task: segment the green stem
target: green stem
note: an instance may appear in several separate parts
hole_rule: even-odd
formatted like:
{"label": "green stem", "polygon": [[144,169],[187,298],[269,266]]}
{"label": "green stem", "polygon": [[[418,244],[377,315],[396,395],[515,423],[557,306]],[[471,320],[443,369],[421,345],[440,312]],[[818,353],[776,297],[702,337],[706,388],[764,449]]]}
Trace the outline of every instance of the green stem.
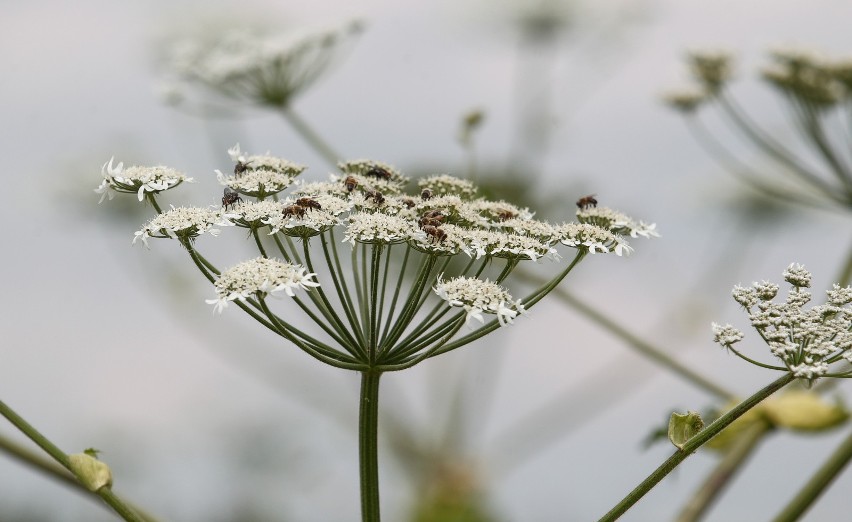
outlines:
{"label": "green stem", "polygon": [[845,263],[836,281],[839,286],[844,287],[849,285],[852,281],[852,247],[847,254]]}
{"label": "green stem", "polygon": [[259,251],[264,258],[268,258],[268,256],[259,236],[258,229],[253,227],[251,230],[251,233],[255,240],[256,245]]}
{"label": "green stem", "polygon": [[749,427],[745,432],[740,435],[733,446],[729,449],[716,467],[705,480],[702,486],[684,507],[676,520],[680,522],[697,522],[736,475],[772,427],[768,422],[757,422]]}
{"label": "green stem", "polygon": [[333,260],[329,252],[328,245],[325,235],[321,235],[323,250],[327,265],[340,301],[349,324],[359,342],[361,347],[366,349],[366,341],[358,323],[356,313],[346,280],[346,276],[342,269],[335,244],[334,231],[330,230],[330,241],[332,246]]}
{"label": "green stem", "polygon": [[786,373],[785,375],[774,381],[720,417],[686,442],[682,449],[678,450],[664,462],[613,508],[601,518],[599,522],[608,522],[616,520],[653,488],[658,483],[701,446],[719,433],[738,418],[765,399],[794,380],[792,373]]}
{"label": "green stem", "polygon": [[337,162],[343,159],[341,155],[334,151],[323,138],[313,130],[311,126],[289,107],[283,107],[281,111],[283,116],[287,121],[308,144],[320,155],[333,166],[336,166]]}
{"label": "green stem", "polygon": [[[557,286],[587,254],[585,251],[578,250],[577,254],[568,267],[558,274],[552,279],[528,295],[522,302],[526,310],[530,309],[540,300]],[[430,356],[436,356],[453,350],[472,342],[485,335],[499,328],[500,324],[498,320],[494,319],[470,333],[453,341],[430,353]]]}
{"label": "green stem", "polygon": [[[73,475],[68,456],[2,401],[0,401],[0,413],[24,434]],[[107,487],[102,487],[93,493],[97,495],[107,504],[123,519],[129,522],[146,522]]]}
{"label": "green stem", "polygon": [[156,197],[154,193],[146,192],[145,195],[146,198],[151,204],[154,208],[158,215],[164,213],[156,201]]}
{"label": "green stem", "polygon": [[[35,452],[28,449],[4,436],[0,435],[0,450],[21,463],[39,471],[51,478],[55,479],[79,492],[85,494],[86,498],[93,499],[92,492],[84,486],[69,472],[61,466]],[[128,501],[122,501],[147,522],[156,522],[156,518]]]}
{"label": "green stem", "polygon": [[[369,290],[370,295],[369,299],[368,336],[369,342],[368,347],[369,361],[371,365],[375,364],[376,355],[378,350],[379,334],[379,326],[380,316],[378,312],[379,307],[378,303],[379,299],[378,286],[382,248],[382,244],[373,244],[371,247],[371,262],[369,278],[370,289]],[[366,266],[366,258],[364,263]]]}
{"label": "green stem", "polygon": [[362,522],[380,522],[378,452],[378,443],[379,381],[382,373],[373,369],[369,369],[361,372],[360,406],[359,413],[359,450]]}
{"label": "green stem", "polygon": [[[322,286],[316,288],[309,294],[312,300],[328,323],[336,330],[337,334],[332,336],[336,338],[338,343],[354,355],[364,355],[359,346],[357,341],[351,335],[329,300]],[[317,272],[314,267],[310,253],[309,239],[303,239],[303,247],[305,263],[309,271],[313,273]],[[346,342],[337,340],[338,336],[346,339]],[[333,268],[329,264],[329,270],[333,273]],[[333,279],[336,285],[336,279],[334,276]]]}
{"label": "green stem", "polygon": [[316,343],[311,343],[303,342],[294,335],[298,330],[279,319],[267,306],[265,300],[261,298],[259,302],[260,307],[275,327],[277,333],[295,345],[300,349],[312,357],[324,363],[338,368],[359,371],[363,370],[364,365],[347,355],[339,352],[330,347]]}
{"label": "green stem", "polygon": [[[724,400],[736,400],[737,395],[727,390],[721,386],[683,365],[662,350],[639,338],[599,311],[588,305],[563,288],[555,288],[553,294],[558,298],[573,309],[611,333],[626,343],[638,352],[696,386]],[[517,273],[521,279],[536,284],[542,284],[542,279],[523,270]]]}
{"label": "green stem", "polygon": [[798,520],[810,507],[828,488],[832,482],[840,473],[852,458],[852,434],[851,432],[836,450],[811,478],[801,491],[796,495],[775,519],[775,522],[785,522]]}

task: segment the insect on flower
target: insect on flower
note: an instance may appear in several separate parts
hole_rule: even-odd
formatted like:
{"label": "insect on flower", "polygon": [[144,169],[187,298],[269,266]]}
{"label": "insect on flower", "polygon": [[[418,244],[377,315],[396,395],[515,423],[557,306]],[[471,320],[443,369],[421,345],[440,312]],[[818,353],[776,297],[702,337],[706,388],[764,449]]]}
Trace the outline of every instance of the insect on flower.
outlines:
{"label": "insect on flower", "polygon": [[353,176],[352,177],[351,175],[346,177],[344,181],[344,185],[346,189],[350,193],[354,191],[358,184],[358,183],[357,179]]}
{"label": "insect on flower", "polygon": [[441,225],[446,217],[440,210],[432,210],[423,214],[418,221],[418,225],[423,229],[424,227],[429,226],[437,227]]}
{"label": "insect on flower", "polygon": [[296,200],[294,204],[306,209],[310,208],[311,209],[322,209],[320,203],[313,199],[308,197],[303,197]]}
{"label": "insect on flower", "polygon": [[252,161],[244,162],[240,160],[236,162],[234,169],[234,176],[238,176],[249,170],[249,165]]}
{"label": "insect on flower", "polygon": [[386,201],[382,193],[376,190],[369,190],[365,192],[365,199],[373,199],[376,205],[381,205]]}
{"label": "insect on flower", "polygon": [[386,180],[390,180],[392,178],[392,174],[387,170],[381,167],[375,166],[368,170],[363,174],[366,176],[371,176]]}
{"label": "insect on flower", "polygon": [[433,197],[433,193],[431,189],[426,188],[422,190],[421,195],[421,199],[425,200],[429,200]]}
{"label": "insect on flower", "polygon": [[285,218],[294,217],[300,218],[304,217],[306,210],[303,206],[296,204],[292,204],[285,207],[282,211],[282,213]]}
{"label": "insect on flower", "polygon": [[229,206],[233,207],[237,202],[243,202],[238,192],[226,186],[222,199],[222,205],[226,210]]}
{"label": "insect on flower", "polygon": [[500,221],[506,221],[517,217],[517,214],[510,210],[502,209],[496,214]]}
{"label": "insect on flower", "polygon": [[597,195],[593,194],[582,197],[576,203],[579,209],[584,210],[590,207],[597,207],[598,202],[595,197]]}
{"label": "insect on flower", "polygon": [[437,226],[430,225],[426,225],[421,227],[424,232],[439,243],[443,241],[446,237],[446,232],[445,232]]}

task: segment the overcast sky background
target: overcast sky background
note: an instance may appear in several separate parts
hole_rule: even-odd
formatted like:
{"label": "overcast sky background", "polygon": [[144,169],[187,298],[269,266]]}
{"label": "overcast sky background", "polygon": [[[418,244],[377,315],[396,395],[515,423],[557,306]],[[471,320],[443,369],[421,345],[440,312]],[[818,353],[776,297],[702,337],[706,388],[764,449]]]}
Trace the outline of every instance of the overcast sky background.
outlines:
{"label": "overcast sky background", "polygon": [[[514,2],[251,2],[81,2],[4,2],[0,28],[0,141],[3,145],[3,287],[7,296],[0,306],[0,397],[69,453],[97,446],[115,474],[115,490],[168,521],[227,520],[250,508],[283,521],[357,520],[357,376],[323,367],[256,328],[233,311],[212,318],[200,279],[173,242],[155,241],[150,251],[129,245],[138,224],[112,220],[91,190],[98,185],[100,165],[114,155],[127,164],[167,164],[200,179],[186,194],[198,204],[215,203],[215,168],[228,169],[226,148],[239,141],[252,152],[270,152],[311,167],[306,176],[323,177],[329,169],[279,118],[255,111],[248,120],[205,122],[164,106],[155,94],[157,45],[166,35],[203,29],[208,20],[260,20],[283,29],[334,24],[359,16],[368,26],[337,67],[295,102],[295,108],[346,155],[384,160],[405,170],[427,165],[452,173],[463,173],[464,158],[455,138],[462,113],[481,106],[488,116],[476,143],[482,164],[502,162],[516,139],[514,87],[520,59]],[[581,3],[571,32],[561,39],[548,77],[527,79],[550,87],[553,133],[541,192],[570,185],[642,220],[657,222],[662,239],[636,242],[632,258],[603,257],[585,262],[565,283],[634,331],[679,354],[680,359],[740,393],[750,394],[777,376],[744,364],[713,345],[710,320],[747,325],[729,297],[732,285],[763,279],[777,281],[789,262],[801,262],[814,272],[814,294],[830,286],[849,246],[849,218],[831,212],[795,211],[755,228],[734,198],[743,190],[694,143],[679,116],[658,102],[661,91],[685,83],[684,50],[711,47],[739,53],[735,93],[756,118],[783,137],[790,134],[776,98],[755,76],[768,47],[798,43],[834,54],[852,54],[852,4],[841,1],[658,1]],[[471,437],[492,506],[507,520],[590,520],[600,516],[671,453],[667,444],[642,450],[642,439],[673,411],[711,406],[711,397],[643,362],[612,337],[553,300],[484,342],[383,380],[383,398],[425,436],[438,431],[447,405],[439,390],[460,374],[491,403]],[[768,439],[707,520],[766,519],[777,511],[844,436],[838,433],[809,437],[779,434]],[[0,519],[25,513],[45,520],[112,520],[96,505],[0,455]],[[566,392],[565,423],[572,426],[616,396],[620,401],[504,475],[489,445],[514,421]],[[694,456],[628,513],[624,520],[670,520],[716,461],[711,455]],[[382,450],[383,503],[388,520],[399,519],[412,493],[399,466]],[[807,520],[830,520],[847,511],[852,479],[847,472],[808,515]],[[757,354],[762,348],[747,331],[747,341]],[[565,201],[565,218],[573,215],[572,199]],[[21,438],[0,422],[0,433]]]}

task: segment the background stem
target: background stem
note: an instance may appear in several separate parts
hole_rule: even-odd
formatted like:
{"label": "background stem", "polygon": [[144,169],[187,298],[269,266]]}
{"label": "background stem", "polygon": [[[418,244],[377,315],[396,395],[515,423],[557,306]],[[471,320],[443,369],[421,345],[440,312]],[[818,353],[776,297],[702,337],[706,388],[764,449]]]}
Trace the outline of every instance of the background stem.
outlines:
{"label": "background stem", "polygon": [[778,522],[791,522],[799,519],[821,495],[827,490],[831,483],[842,471],[852,458],[852,433],[850,433],[837,449],[820,468],[797,495],[790,502],[774,520]]}

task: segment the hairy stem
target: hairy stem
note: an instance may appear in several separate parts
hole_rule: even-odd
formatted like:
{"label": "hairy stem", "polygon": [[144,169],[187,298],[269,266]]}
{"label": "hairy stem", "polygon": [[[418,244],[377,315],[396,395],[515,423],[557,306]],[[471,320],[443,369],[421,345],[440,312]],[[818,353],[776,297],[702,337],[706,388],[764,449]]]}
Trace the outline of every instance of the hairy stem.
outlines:
{"label": "hairy stem", "polygon": [[[68,456],[2,401],[0,401],[0,413],[25,435],[47,453],[63,467],[73,474]],[[123,519],[129,522],[145,522],[145,520],[141,517],[107,487],[103,487],[92,493],[98,496]]]}
{"label": "hairy stem", "polygon": [[720,417],[686,442],[682,449],[678,450],[662,464],[607,513],[601,518],[599,522],[610,522],[616,520],[637,502],[690,455],[741,416],[765,399],[794,380],[796,380],[792,373],[786,373]]}

